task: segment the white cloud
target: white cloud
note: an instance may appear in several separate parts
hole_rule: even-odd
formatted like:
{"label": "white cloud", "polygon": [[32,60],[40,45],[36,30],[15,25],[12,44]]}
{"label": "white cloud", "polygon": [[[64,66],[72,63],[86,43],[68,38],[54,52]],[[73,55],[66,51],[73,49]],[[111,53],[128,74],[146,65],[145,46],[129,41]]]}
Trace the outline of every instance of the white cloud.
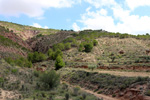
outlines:
{"label": "white cloud", "polygon": [[116,4],[115,0],[84,0],[84,1],[89,3],[96,7],[97,8],[104,6],[109,6],[116,5]]}
{"label": "white cloud", "polygon": [[129,10],[125,10],[121,7],[118,5],[119,6],[114,6],[111,8],[113,12],[113,14],[112,16],[108,16],[106,12],[107,12],[106,10],[102,9],[94,11],[90,11],[90,9],[85,12],[87,13],[82,14],[80,22],[85,26],[81,29],[103,29],[107,31],[113,32],[117,32],[133,34],[138,35],[136,34],[141,34],[150,33],[150,27],[149,29],[150,23],[150,17],[148,16],[144,16],[140,17],[139,15],[131,15],[131,11]]}
{"label": "white cloud", "polygon": [[37,23],[33,23],[32,27],[33,26],[34,27],[41,28],[48,29],[48,26],[46,26],[42,27],[41,25]]}
{"label": "white cloud", "polygon": [[107,10],[103,9],[101,9],[100,12],[100,14],[106,16],[107,14]]}
{"label": "white cloud", "polygon": [[143,6],[150,6],[150,0],[126,0],[126,4],[128,5],[131,10],[133,10],[138,7]]}
{"label": "white cloud", "polygon": [[80,0],[75,1],[77,0],[0,0],[0,14],[6,16],[19,16],[21,14],[28,15],[26,16],[33,17],[40,17],[44,14],[44,10],[50,8],[50,7],[59,8],[66,7],[70,7],[74,4],[76,3],[80,3],[82,1]]}
{"label": "white cloud", "polygon": [[79,31],[80,29],[80,27],[75,23],[74,22],[72,26],[74,30],[75,31]]}
{"label": "white cloud", "polygon": [[114,21],[112,17],[108,16],[103,16],[103,14],[101,14],[101,9],[100,11],[92,12],[94,11],[89,11],[82,15],[82,19],[79,21],[84,24],[85,27],[82,29],[104,29],[108,31],[112,31],[112,28],[115,32],[114,28],[115,29]]}

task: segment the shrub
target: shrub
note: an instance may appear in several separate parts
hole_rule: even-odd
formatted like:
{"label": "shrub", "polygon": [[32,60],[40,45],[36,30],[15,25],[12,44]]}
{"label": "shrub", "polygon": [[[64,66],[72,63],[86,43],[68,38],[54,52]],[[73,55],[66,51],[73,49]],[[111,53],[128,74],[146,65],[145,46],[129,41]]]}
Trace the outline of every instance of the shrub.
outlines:
{"label": "shrub", "polygon": [[0,87],[3,87],[4,80],[1,76],[0,79]]}
{"label": "shrub", "polygon": [[18,69],[13,69],[10,71],[14,74],[16,74],[18,71]]}
{"label": "shrub", "polygon": [[53,46],[53,50],[56,51],[57,49],[64,50],[64,48],[65,48],[63,43],[59,43],[54,45]]}
{"label": "shrub", "polygon": [[145,95],[150,96],[150,90],[147,90],[145,93]]}
{"label": "shrub", "polygon": [[85,52],[89,53],[87,52],[91,52],[91,51],[93,47],[94,46],[90,43],[89,43],[85,45],[84,44]]}
{"label": "shrub", "polygon": [[98,45],[98,41],[97,40],[93,40],[93,45],[96,46]]}
{"label": "shrub", "polygon": [[11,65],[14,65],[14,60],[12,58],[8,57],[9,58],[5,58],[5,61]]}
{"label": "shrub", "polygon": [[55,59],[59,56],[62,57],[63,55],[62,51],[60,49],[56,49],[58,50],[54,53],[53,54],[52,59],[55,60],[57,60]]}
{"label": "shrub", "polygon": [[47,53],[48,57],[51,58],[52,58],[52,57],[54,53],[52,49],[49,49]]}
{"label": "shrub", "polygon": [[73,90],[73,95],[76,96],[77,96],[80,89],[79,87],[74,87]]}
{"label": "shrub", "polygon": [[29,53],[27,58],[28,58],[29,61],[33,62],[33,63],[42,61],[46,60],[46,55],[42,53],[35,52],[33,53]]}
{"label": "shrub", "polygon": [[65,50],[69,50],[71,47],[71,43],[65,43]]}
{"label": "shrub", "polygon": [[65,62],[64,64],[62,57],[61,59],[61,56],[57,56],[55,64],[55,69],[58,70],[63,67],[65,66]]}
{"label": "shrub", "polygon": [[27,60],[26,61],[24,68],[25,67],[31,68],[32,66],[32,62]]}
{"label": "shrub", "polygon": [[78,50],[80,52],[82,52],[84,49],[84,45],[82,44],[80,44]]}
{"label": "shrub", "polygon": [[32,62],[27,60],[26,58],[21,57],[17,59],[7,58],[5,58],[6,62],[7,62],[12,65],[16,65],[22,67],[26,67],[31,68],[32,66]]}
{"label": "shrub", "polygon": [[69,94],[67,92],[65,95],[65,100],[69,100]]}
{"label": "shrub", "polygon": [[45,89],[47,90],[52,89],[56,87],[60,84],[60,75],[55,72],[57,71],[52,70],[51,71],[43,73],[40,77],[40,82],[43,83],[44,90]]}

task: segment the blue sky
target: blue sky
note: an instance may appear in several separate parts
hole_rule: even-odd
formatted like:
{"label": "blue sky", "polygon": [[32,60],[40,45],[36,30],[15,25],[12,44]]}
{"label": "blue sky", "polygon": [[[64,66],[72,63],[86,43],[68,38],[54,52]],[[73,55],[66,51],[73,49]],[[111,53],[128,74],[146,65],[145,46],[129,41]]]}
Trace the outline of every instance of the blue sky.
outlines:
{"label": "blue sky", "polygon": [[87,29],[103,29],[107,31],[113,32],[117,32],[133,34],[138,35],[136,34],[141,34],[150,33],[150,0],[0,0],[0,20],[5,21],[6,21],[27,25],[43,28],[65,29],[70,30],[68,29],[73,29],[76,31]]}

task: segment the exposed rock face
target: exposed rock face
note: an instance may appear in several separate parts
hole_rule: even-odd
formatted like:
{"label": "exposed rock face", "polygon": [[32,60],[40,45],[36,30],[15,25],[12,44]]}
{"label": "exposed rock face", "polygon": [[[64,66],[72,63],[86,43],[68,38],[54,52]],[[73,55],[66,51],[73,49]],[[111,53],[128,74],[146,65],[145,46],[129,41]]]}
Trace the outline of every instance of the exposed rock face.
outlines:
{"label": "exposed rock face", "polygon": [[28,40],[28,44],[32,47],[33,51],[36,51],[46,53],[50,47],[51,48],[54,44],[56,44],[71,36],[70,34],[74,32],[68,31],[61,31],[57,33],[52,35],[44,36],[38,38],[34,38],[30,40]]}
{"label": "exposed rock face", "polygon": [[[26,30],[20,33],[19,31],[20,34],[17,34],[19,37],[25,40],[29,39],[37,35],[38,33],[39,35],[39,31],[35,30]],[[19,33],[15,30],[12,30],[16,33]]]}
{"label": "exposed rock face", "polygon": [[4,37],[8,38],[14,42],[15,42],[24,47],[30,50],[31,50],[31,47],[24,41],[18,36],[14,33],[10,32],[8,33],[0,33],[0,35],[4,36]]}

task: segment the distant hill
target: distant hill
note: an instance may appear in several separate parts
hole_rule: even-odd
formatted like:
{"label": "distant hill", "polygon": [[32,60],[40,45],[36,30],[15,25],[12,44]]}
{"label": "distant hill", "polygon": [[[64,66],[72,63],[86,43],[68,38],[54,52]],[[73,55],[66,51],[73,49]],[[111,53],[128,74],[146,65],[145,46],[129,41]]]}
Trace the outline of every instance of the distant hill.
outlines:
{"label": "distant hill", "polygon": [[11,31],[12,31],[18,35],[18,36],[24,40],[26,40],[35,36],[39,34],[46,35],[48,35],[53,34],[58,32],[60,30],[50,29],[37,28],[35,27],[22,25],[14,23],[2,21],[0,21],[0,25],[3,26]]}

